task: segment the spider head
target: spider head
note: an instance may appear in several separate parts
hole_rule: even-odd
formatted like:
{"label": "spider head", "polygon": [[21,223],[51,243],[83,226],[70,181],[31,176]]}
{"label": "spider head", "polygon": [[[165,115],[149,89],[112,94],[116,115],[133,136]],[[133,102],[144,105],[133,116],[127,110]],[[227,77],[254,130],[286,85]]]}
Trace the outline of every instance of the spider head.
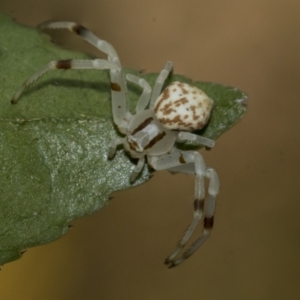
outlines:
{"label": "spider head", "polygon": [[213,105],[213,100],[208,97],[203,91],[189,84],[176,81],[170,84],[157,99],[154,105],[154,109],[156,117],[163,127],[169,130],[194,131],[203,128],[208,121],[210,116]]}
{"label": "spider head", "polygon": [[133,116],[129,124],[128,129],[127,136],[124,142],[124,148],[129,152],[132,157],[137,158],[143,157],[143,156],[148,154],[153,155],[160,155],[165,153],[171,150],[175,142],[176,136],[176,132],[170,130],[166,130],[162,124],[158,122],[152,109],[148,109],[139,112]]}

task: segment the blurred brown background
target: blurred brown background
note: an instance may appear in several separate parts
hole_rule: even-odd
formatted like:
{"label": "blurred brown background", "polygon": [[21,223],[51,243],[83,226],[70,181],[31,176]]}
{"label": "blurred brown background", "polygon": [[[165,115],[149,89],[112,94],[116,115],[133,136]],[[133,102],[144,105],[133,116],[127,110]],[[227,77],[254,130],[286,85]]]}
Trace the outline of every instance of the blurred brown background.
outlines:
{"label": "blurred brown background", "polygon": [[[1,299],[43,300],[115,299],[300,299],[300,216],[299,148],[300,72],[300,2],[296,0],[202,0],[145,1],[135,0],[106,0],[65,1],[52,0],[2,1],[0,9],[20,22],[33,26],[48,19],[78,21],[114,45],[120,55],[123,65],[152,72],[160,70],[167,60],[174,60],[175,71],[197,80],[212,81],[238,87],[249,94],[249,111],[242,121],[219,139],[214,149],[203,154],[207,163],[218,171],[221,181],[221,190],[218,200],[215,228],[209,241],[191,258],[179,267],[169,270],[163,265],[163,261],[170,252],[191,219],[194,182],[193,176],[175,175],[159,171],[148,183],[130,190],[116,193],[113,201],[99,212],[74,222],[74,229],[60,240],[47,245],[28,250],[22,259],[4,266],[0,274],[0,289]],[[96,54],[98,53],[70,32],[52,35],[62,45]]]}

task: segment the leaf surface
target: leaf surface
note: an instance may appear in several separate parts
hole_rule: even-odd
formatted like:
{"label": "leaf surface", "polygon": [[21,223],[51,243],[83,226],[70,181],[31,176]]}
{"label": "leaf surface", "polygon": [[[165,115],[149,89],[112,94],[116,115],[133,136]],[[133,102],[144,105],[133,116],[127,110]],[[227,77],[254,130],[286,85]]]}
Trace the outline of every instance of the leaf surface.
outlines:
{"label": "leaf surface", "polygon": [[[51,60],[75,58],[81,59],[90,57],[84,54],[64,50],[52,44],[48,36],[34,29],[19,25],[6,16],[0,14],[0,183],[0,264],[19,258],[23,249],[55,240],[68,232],[68,223],[77,218],[100,209],[107,203],[112,192],[133,187],[129,183],[129,174],[135,163],[120,148],[114,160],[108,162],[107,157],[109,141],[118,134],[112,122],[109,75],[104,71],[51,71],[25,92],[17,105],[11,106],[10,100],[15,92],[26,79]],[[237,89],[217,84],[192,81],[183,76],[173,75],[168,81],[178,80],[194,84],[206,92],[216,103],[209,125],[198,133],[215,139],[241,119],[246,111],[246,95]],[[129,85],[131,104],[133,109],[141,91],[135,86]],[[141,175],[134,185],[140,184],[148,180],[151,171],[146,166]],[[143,74],[143,76],[153,87],[157,74]],[[132,69],[125,72],[138,73]]]}

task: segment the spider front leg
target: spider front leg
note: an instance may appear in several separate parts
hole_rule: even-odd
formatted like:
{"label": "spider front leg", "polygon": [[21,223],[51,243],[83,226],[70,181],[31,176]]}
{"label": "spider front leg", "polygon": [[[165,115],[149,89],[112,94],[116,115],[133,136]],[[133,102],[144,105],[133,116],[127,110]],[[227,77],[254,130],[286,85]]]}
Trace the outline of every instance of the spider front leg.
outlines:
{"label": "spider front leg", "polygon": [[[127,74],[126,77],[127,80],[140,86],[143,90],[143,91],[138,101],[136,108],[136,112],[139,112],[146,109],[148,105],[150,109],[153,109],[154,103],[161,92],[163,86],[165,82],[165,81],[172,71],[173,67],[173,62],[171,61],[167,61],[167,63],[158,76],[155,83],[153,90],[152,91],[150,86],[146,80],[137,76],[131,74]],[[150,105],[149,106],[149,101],[150,101]]]}
{"label": "spider front leg", "polygon": [[167,61],[167,62],[163,70],[162,70],[157,78],[154,86],[153,89],[150,102],[150,109],[153,109],[154,107],[155,102],[160,94],[162,89],[165,82],[165,81],[171,73],[173,69],[173,62],[171,61]]}
{"label": "spider front leg", "polygon": [[126,127],[127,123],[126,118],[130,117],[129,108],[129,103],[128,92],[125,78],[120,61],[120,60],[116,51],[112,45],[106,41],[101,39],[94,34],[90,30],[79,24],[74,22],[46,22],[39,25],[39,28],[43,30],[46,29],[67,29],[72,32],[78,35],[86,41],[107,55],[107,60],[114,63],[119,68],[110,70],[111,87],[112,101],[112,110],[114,123],[117,125],[120,132],[126,134]]}
{"label": "spider front leg", "polygon": [[140,86],[143,90],[143,91],[137,103],[136,108],[136,113],[145,110],[149,103],[152,89],[146,80],[137,76],[131,74],[127,74],[126,77],[127,81],[131,82]]}
{"label": "spider front leg", "polygon": [[58,70],[77,69],[81,70],[86,69],[111,70],[115,70],[119,68],[113,63],[103,59],[85,60],[74,60],[70,59],[68,60],[59,60],[50,62],[39,70],[26,80],[23,84],[14,95],[11,101],[12,104],[16,104],[24,91],[32,84],[49,71],[52,70]]}
{"label": "spider front leg", "polygon": [[113,62],[120,67],[121,67],[120,61],[116,51],[112,45],[106,41],[101,39],[88,29],[80,24],[73,22],[61,21],[55,22],[49,21],[51,22],[45,22],[39,25],[38,24],[38,28],[42,30],[49,29],[67,29],[72,32],[76,34],[108,56],[108,60]]}
{"label": "spider front leg", "polygon": [[[173,253],[164,262],[168,264],[170,268],[180,264],[197,250],[209,236],[213,225],[213,219],[215,207],[215,202],[219,189],[219,182],[217,174],[213,169],[207,168],[200,153],[195,151],[185,151],[173,150],[170,154],[166,154],[159,157],[149,157],[148,160],[150,165],[157,170],[168,170],[172,172],[179,172],[191,174],[196,174],[195,182],[194,211],[192,221]],[[190,239],[204,212],[204,226],[202,235],[180,258],[175,259]],[[204,206],[205,193],[204,176],[210,179],[208,191],[208,197]]]}

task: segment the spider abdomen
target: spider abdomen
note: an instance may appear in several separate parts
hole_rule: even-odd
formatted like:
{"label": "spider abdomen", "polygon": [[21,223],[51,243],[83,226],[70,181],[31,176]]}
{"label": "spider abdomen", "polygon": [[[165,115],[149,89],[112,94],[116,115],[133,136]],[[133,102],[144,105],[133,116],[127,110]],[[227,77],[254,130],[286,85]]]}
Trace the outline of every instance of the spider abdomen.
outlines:
{"label": "spider abdomen", "polygon": [[213,105],[213,100],[208,97],[203,91],[194,86],[192,86],[186,83],[174,82],[169,85],[157,99],[154,105],[154,109],[157,119],[166,129],[173,130],[194,131],[203,128],[208,121]]}

